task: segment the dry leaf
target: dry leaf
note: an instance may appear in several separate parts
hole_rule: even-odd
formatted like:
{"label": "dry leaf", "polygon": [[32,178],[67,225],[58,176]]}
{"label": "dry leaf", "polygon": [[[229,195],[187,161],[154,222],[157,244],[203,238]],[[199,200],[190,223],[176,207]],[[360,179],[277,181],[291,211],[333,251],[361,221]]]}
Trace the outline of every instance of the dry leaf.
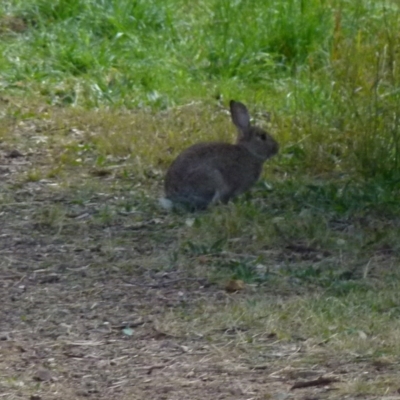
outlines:
{"label": "dry leaf", "polygon": [[241,280],[231,280],[226,284],[225,289],[228,292],[234,292],[242,290],[245,288],[245,283]]}

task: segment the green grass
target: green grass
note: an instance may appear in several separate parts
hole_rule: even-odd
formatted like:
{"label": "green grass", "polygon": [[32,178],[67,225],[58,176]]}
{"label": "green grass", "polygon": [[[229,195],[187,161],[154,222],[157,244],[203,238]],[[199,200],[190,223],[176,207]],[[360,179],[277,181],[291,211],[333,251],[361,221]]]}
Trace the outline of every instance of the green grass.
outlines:
{"label": "green grass", "polygon": [[[5,185],[8,194],[2,194],[0,206],[8,212],[49,182],[52,188],[46,208],[24,215],[41,235],[53,235],[71,241],[91,238],[88,232],[111,228],[104,247],[108,258],[95,261],[118,267],[119,257],[114,247],[130,248],[133,236],[145,249],[139,263],[159,273],[179,271],[189,276],[206,276],[211,283],[222,286],[230,278],[246,282],[245,295],[227,299],[223,306],[201,299],[188,312],[185,304],[160,317],[159,323],[172,333],[195,332],[212,343],[219,343],[221,330],[239,326],[250,330],[234,344],[239,349],[249,343],[257,348],[251,356],[257,361],[266,335],[274,334],[282,344],[310,339],[307,355],[299,363],[324,363],[328,358],[343,357],[349,362],[390,360],[399,356],[398,338],[400,234],[400,53],[396,50],[400,37],[400,8],[396,1],[342,0],[267,0],[205,0],[194,2],[183,0],[55,0],[4,0],[0,5],[0,114],[3,121],[0,131],[1,151],[17,149],[27,156],[29,163],[16,167],[15,180]],[[167,214],[157,205],[166,168],[181,150],[198,141],[215,140],[233,141],[236,133],[227,113],[227,103],[232,97],[247,104],[256,123],[270,130],[282,147],[279,155],[267,162],[261,181],[252,190],[226,206],[219,206],[198,214]],[[363,379],[352,383],[344,393],[384,394],[391,383],[370,387]],[[127,260],[120,261],[127,271],[135,270]],[[51,201],[58,196],[69,200],[64,202]],[[324,356],[318,351],[324,344]]]}
{"label": "green grass", "polygon": [[164,109],[194,101],[213,103],[218,96],[225,103],[232,97],[250,104],[253,110],[271,110],[279,141],[283,142],[282,160],[292,167],[305,169],[313,173],[332,171],[359,173],[368,178],[376,175],[399,180],[399,91],[398,54],[395,50],[400,26],[399,9],[395,1],[276,1],[204,1],[193,4],[185,0],[151,1],[81,1],[7,0],[0,7],[1,24],[0,59],[2,92],[15,96],[39,97],[51,105],[63,106]]}

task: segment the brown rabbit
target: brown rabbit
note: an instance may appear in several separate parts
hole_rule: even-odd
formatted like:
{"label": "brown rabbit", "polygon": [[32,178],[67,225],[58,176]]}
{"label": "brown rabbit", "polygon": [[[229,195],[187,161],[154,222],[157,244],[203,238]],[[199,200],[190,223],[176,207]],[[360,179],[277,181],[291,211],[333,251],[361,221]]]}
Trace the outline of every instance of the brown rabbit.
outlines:
{"label": "brown rabbit", "polygon": [[262,170],[263,163],[278,152],[279,146],[275,139],[259,127],[251,126],[249,112],[244,104],[231,100],[230,109],[232,120],[238,130],[237,144],[231,144],[220,142],[198,143],[183,151],[174,161],[167,171],[165,182],[165,190],[166,198],[161,201],[166,208],[171,208],[174,204],[183,206],[192,210],[205,209],[211,203],[219,202],[226,203],[232,198],[248,190],[258,179]]}

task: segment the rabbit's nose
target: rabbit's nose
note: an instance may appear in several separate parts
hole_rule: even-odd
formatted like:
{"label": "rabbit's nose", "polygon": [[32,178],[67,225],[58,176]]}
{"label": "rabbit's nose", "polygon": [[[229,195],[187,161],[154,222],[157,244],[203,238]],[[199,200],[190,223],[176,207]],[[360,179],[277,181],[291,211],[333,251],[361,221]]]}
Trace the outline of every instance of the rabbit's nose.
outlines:
{"label": "rabbit's nose", "polygon": [[273,140],[271,148],[272,154],[273,155],[277,154],[279,150],[279,143],[277,141]]}

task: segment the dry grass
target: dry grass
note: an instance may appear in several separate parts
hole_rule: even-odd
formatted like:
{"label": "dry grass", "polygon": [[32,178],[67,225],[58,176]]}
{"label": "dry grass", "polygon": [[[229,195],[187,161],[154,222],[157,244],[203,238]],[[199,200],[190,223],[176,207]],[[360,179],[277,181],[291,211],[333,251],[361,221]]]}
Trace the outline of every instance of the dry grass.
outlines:
{"label": "dry grass", "polygon": [[[2,129],[1,160],[3,187],[0,197],[0,213],[2,220],[0,253],[1,333],[1,391],[7,399],[32,398],[157,398],[164,399],[245,398],[338,398],[360,396],[364,398],[396,398],[399,348],[398,251],[393,238],[396,232],[395,216],[359,215],[363,205],[359,202],[357,212],[339,218],[330,202],[321,203],[321,197],[298,200],[305,188],[279,186],[281,166],[271,164],[264,183],[235,203],[200,214],[167,214],[157,206],[157,197],[161,192],[163,171],[169,159],[192,139],[188,132],[197,132],[194,140],[212,138],[211,125],[221,127],[222,138],[233,135],[226,112],[217,108],[207,127],[200,122],[213,111],[210,107],[196,105],[157,114],[59,109],[20,103],[23,117],[9,118]],[[301,389],[289,390],[295,382],[314,381],[322,376],[332,380],[330,384]],[[224,287],[230,279],[245,280],[244,289],[230,294]],[[7,105],[3,113],[13,115],[15,105]],[[391,232],[378,240],[378,232]],[[185,130],[187,142],[177,133]],[[153,140],[144,139],[147,131]]]}

